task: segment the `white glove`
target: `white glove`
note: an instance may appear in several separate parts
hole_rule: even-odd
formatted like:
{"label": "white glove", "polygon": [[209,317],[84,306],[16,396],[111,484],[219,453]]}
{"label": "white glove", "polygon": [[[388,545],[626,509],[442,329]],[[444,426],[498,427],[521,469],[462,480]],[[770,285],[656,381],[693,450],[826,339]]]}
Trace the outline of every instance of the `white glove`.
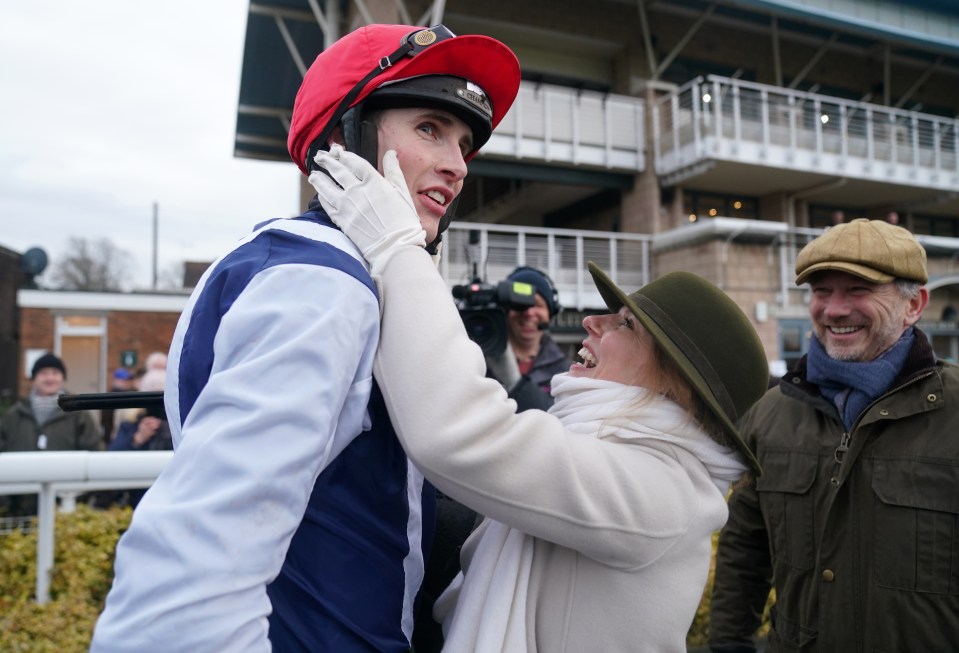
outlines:
{"label": "white glove", "polygon": [[321,151],[313,159],[328,175],[321,170],[311,173],[308,180],[317,191],[320,202],[332,220],[360,250],[370,265],[372,274],[378,275],[395,251],[405,246],[426,247],[426,234],[421,225],[394,150],[387,151],[383,160],[384,175],[380,175],[367,161],[337,145],[333,145],[329,152]]}

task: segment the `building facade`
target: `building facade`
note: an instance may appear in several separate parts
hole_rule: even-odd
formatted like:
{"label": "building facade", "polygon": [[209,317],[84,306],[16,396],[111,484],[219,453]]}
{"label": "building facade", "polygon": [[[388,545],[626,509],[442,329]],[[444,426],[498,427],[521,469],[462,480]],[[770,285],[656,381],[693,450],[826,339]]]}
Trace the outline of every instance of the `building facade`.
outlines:
{"label": "building facade", "polygon": [[[581,285],[587,259],[610,268],[627,288],[679,268],[699,273],[726,290],[753,319],[775,368],[793,362],[805,350],[809,326],[804,291],[792,285],[795,254],[811,238],[836,221],[862,217],[897,221],[920,236],[930,256],[932,300],[924,322],[941,356],[958,357],[954,307],[959,305],[959,93],[959,5],[945,0],[806,0],[598,0],[587,7],[571,0],[471,1],[368,0],[342,3],[268,0],[250,3],[235,143],[236,156],[287,160],[285,141],[295,92],[308,65],[325,44],[366,23],[445,24],[457,33],[484,33],[508,43],[520,60],[524,78],[517,102],[470,167],[456,223],[474,237],[451,238],[445,250],[453,265],[444,271],[451,285],[464,282],[473,267],[505,273],[516,264],[539,265],[557,282],[570,324],[603,305]],[[583,246],[626,234],[643,238],[623,246]],[[303,183],[304,205],[313,190]]]}
{"label": "building facade", "polygon": [[[555,281],[565,310],[554,330],[557,339],[575,349],[583,315],[604,308],[586,273],[586,261],[597,261],[627,290],[678,268],[701,274],[728,292],[754,321],[774,372],[796,361],[808,345],[807,292],[793,284],[795,255],[806,242],[837,221],[861,217],[893,220],[915,232],[929,254],[931,301],[921,324],[941,357],[959,359],[959,95],[959,5],[949,0],[635,0],[597,0],[588,6],[572,0],[347,0],[258,0],[250,3],[237,112],[235,156],[289,161],[285,142],[294,98],[307,67],[327,43],[366,23],[445,24],[457,33],[483,33],[505,41],[518,55],[524,76],[518,99],[487,145],[473,161],[444,251],[442,271],[451,286],[479,277],[495,283],[520,264],[541,267]],[[20,329],[19,384],[23,389],[25,354],[48,348],[67,356],[73,392],[102,390],[121,356],[166,348],[185,297],[153,296],[78,296],[20,290],[20,315],[5,331]],[[304,206],[313,192],[304,179],[300,194]]]}
{"label": "building facade", "polygon": [[19,355],[16,363],[19,395],[24,396],[30,389],[30,369],[36,357],[47,351],[53,352],[62,358],[68,371],[66,386],[69,393],[91,393],[109,391],[112,373],[121,366],[133,371],[143,366],[148,355],[155,351],[168,352],[176,324],[188,298],[185,294],[123,293],[61,291],[21,289],[17,296],[19,307]]}

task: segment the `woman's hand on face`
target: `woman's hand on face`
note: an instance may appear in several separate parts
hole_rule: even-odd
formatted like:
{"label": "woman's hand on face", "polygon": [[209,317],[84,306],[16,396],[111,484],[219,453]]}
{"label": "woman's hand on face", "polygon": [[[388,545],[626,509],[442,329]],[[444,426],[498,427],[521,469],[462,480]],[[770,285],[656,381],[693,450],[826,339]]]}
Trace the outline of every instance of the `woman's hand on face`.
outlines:
{"label": "woman's hand on face", "polygon": [[421,225],[395,152],[391,150],[386,152],[383,162],[384,175],[380,175],[366,160],[333,144],[329,152],[319,152],[314,159],[321,169],[312,173],[308,179],[317,191],[320,202],[332,220],[358,247],[376,275],[384,266],[386,262],[398,248],[409,245],[425,247],[426,234]]}

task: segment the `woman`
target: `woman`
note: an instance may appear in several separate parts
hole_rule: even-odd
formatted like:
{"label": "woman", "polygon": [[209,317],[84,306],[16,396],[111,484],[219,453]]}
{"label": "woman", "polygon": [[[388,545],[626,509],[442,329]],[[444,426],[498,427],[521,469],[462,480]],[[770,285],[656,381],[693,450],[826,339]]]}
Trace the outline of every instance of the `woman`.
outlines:
{"label": "woman", "polygon": [[703,279],[685,272],[668,274],[627,297],[594,263],[588,267],[611,314],[586,318],[581,361],[553,380],[554,405],[549,413],[533,410],[519,413],[498,382],[484,378],[484,356],[468,338],[445,285],[423,247],[425,242],[392,156],[384,157],[384,179],[359,158],[337,149],[316,158],[330,174],[310,177],[332,219],[355,241],[379,278],[383,313],[381,338],[375,372],[398,434],[411,459],[441,491],[488,517],[465,544],[461,556],[464,571],[437,602],[433,615],[444,624],[447,651],[685,651],[685,638],[708,575],[712,535],[726,520],[725,492],[756,462],[734,428],[735,421],[765,390],[769,371],[762,347],[745,314],[724,294]]}

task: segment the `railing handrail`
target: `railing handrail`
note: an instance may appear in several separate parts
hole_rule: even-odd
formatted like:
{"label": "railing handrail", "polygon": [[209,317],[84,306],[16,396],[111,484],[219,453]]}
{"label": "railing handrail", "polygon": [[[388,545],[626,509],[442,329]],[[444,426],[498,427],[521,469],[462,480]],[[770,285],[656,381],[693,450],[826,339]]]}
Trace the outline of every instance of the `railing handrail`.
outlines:
{"label": "railing handrail", "polygon": [[594,238],[608,238],[621,240],[648,241],[653,237],[649,234],[593,230],[512,225],[475,222],[454,222],[450,226],[450,230],[468,231],[472,230],[489,231],[499,231],[509,233],[517,233],[564,236],[574,237],[579,236]]}
{"label": "railing handrail", "polygon": [[173,455],[172,451],[126,452],[63,451],[37,452],[0,452],[0,495],[19,494],[38,494],[36,584],[36,599],[41,605],[49,600],[50,580],[54,557],[56,497],[63,497],[65,507],[72,507],[76,493],[110,489],[130,489],[150,486]]}
{"label": "railing handrail", "polygon": [[[952,126],[956,125],[957,119],[922,112],[910,109],[906,109],[873,103],[861,100],[855,100],[814,92],[771,85],[745,80],[710,74],[704,80],[708,82],[717,82],[724,86],[746,88],[760,92],[764,91],[770,94],[798,99],[813,101],[817,100],[830,105],[838,105],[872,111],[878,113],[896,115],[901,118],[910,118],[914,116],[920,116],[925,120],[932,122],[938,122]],[[680,88],[687,90],[696,79]],[[702,81],[703,77],[697,78]]]}
{"label": "railing handrail", "polygon": [[703,161],[716,159],[776,168],[801,170],[865,180],[904,183],[925,188],[953,191],[959,189],[959,119],[916,111],[709,74],[655,99],[651,110],[656,127],[654,135],[655,169],[661,177],[675,184],[697,174]]}
{"label": "railing handrail", "polygon": [[45,451],[41,452],[0,452],[0,495],[15,493],[5,491],[5,486],[28,483],[93,483],[126,482],[142,479],[154,479],[172,455],[172,451],[150,451],[110,452],[88,451]]}

